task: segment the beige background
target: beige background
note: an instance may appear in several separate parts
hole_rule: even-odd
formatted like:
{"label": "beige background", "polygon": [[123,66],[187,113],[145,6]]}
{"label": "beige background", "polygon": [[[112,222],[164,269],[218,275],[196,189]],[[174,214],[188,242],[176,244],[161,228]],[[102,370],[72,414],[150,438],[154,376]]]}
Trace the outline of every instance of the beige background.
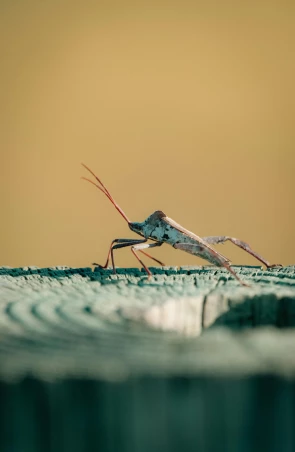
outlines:
{"label": "beige background", "polygon": [[[1,54],[1,206],[0,265],[19,266],[29,265],[48,266],[60,265],[87,266],[93,261],[104,262],[112,238],[135,236],[109,202],[98,190],[78,178],[86,173],[79,163],[84,162],[97,172],[132,221],[141,221],[157,208],[199,235],[231,235],[245,240],[272,262],[290,264],[295,262],[294,227],[295,98],[294,91],[294,2],[288,2],[177,2],[54,2],[2,1],[0,30]],[[166,246],[151,252],[168,265],[200,264],[204,261]],[[218,248],[236,263],[255,264],[255,260],[231,244]],[[136,266],[137,262],[128,249],[117,252],[117,265]]]}

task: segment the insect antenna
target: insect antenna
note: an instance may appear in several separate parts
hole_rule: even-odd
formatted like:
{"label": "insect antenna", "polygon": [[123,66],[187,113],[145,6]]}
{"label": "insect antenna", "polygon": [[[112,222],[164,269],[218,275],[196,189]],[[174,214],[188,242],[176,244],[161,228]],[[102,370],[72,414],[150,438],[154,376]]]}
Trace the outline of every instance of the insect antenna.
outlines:
{"label": "insect antenna", "polygon": [[131,223],[127,216],[124,212],[116,202],[110,193],[99,178],[98,178],[92,170],[85,165],[86,164],[81,163],[84,168],[91,173],[98,183],[99,184],[97,184],[91,180],[85,177],[80,177],[83,179],[94,185],[96,187],[106,195],[108,199],[109,199],[116,209],[127,222],[127,223]]}

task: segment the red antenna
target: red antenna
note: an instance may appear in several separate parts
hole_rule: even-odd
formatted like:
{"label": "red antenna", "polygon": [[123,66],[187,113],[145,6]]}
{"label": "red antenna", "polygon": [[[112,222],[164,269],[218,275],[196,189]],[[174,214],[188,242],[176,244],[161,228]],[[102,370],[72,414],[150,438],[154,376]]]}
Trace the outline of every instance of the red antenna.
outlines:
{"label": "red antenna", "polygon": [[129,225],[130,221],[124,212],[119,206],[114,199],[107,189],[101,181],[94,173],[91,169],[86,166],[85,164],[81,163],[83,167],[91,173],[96,180],[97,180],[98,184],[87,178],[83,177],[80,177],[83,179],[89,182],[99,189],[101,191],[104,193],[124,219],[126,220]]}

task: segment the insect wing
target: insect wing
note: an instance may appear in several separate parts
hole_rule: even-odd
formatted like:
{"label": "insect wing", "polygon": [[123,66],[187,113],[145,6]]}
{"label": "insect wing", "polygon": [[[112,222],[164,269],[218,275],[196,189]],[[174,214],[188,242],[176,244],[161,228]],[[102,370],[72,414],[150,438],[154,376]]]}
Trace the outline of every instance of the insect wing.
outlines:
{"label": "insect wing", "polygon": [[179,249],[189,253],[203,258],[216,265],[230,264],[230,261],[224,256],[220,253],[215,250],[200,237],[184,228],[169,217],[166,217],[161,220],[176,230],[192,241],[188,242],[183,242],[185,243],[178,242],[173,245],[176,249]]}

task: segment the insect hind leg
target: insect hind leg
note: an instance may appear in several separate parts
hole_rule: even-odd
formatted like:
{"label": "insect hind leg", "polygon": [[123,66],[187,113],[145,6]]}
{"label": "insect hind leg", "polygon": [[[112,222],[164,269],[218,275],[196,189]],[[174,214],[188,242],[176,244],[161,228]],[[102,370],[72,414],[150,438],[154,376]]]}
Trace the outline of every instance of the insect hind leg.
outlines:
{"label": "insect hind leg", "polygon": [[254,251],[247,243],[239,239],[233,237],[225,236],[210,236],[208,237],[203,237],[203,240],[207,242],[207,243],[211,245],[222,244],[226,242],[227,241],[229,241],[235,245],[242,249],[254,257],[262,263],[268,268],[278,266],[280,266],[280,264],[271,264],[259,254]]}
{"label": "insect hind leg", "polygon": [[209,241],[206,246],[205,238],[202,243],[178,243],[173,246],[176,248],[185,251],[200,257],[215,265],[220,266],[226,268],[243,286],[248,286],[248,284],[241,280],[234,270],[230,267],[230,262],[227,258],[216,251],[209,246]]}

